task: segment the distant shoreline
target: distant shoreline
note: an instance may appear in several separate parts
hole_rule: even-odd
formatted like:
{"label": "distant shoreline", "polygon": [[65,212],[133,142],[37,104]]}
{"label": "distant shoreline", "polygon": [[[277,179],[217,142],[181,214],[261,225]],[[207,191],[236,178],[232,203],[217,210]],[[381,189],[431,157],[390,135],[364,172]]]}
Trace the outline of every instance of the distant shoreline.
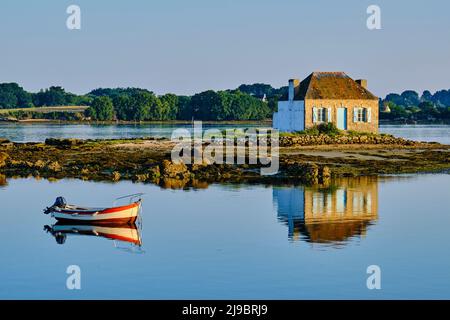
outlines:
{"label": "distant shoreline", "polygon": [[[28,119],[24,120],[17,120],[15,121],[1,120],[0,123],[32,124],[34,123],[55,124],[67,124],[108,125],[128,125],[132,124],[135,125],[158,124],[182,124],[187,125],[192,124],[192,121],[182,120],[149,121],[122,121],[124,120],[116,121],[78,121],[62,120],[40,119]],[[202,124],[206,125],[213,124],[226,125],[241,124],[262,125],[267,126],[271,126],[273,120],[240,120],[218,121],[213,121],[193,120],[196,121],[202,121]]]}
{"label": "distant shoreline", "polygon": [[[22,124],[63,124],[72,125],[76,124],[83,125],[149,125],[153,124],[164,125],[174,125],[178,124],[183,125],[187,125],[192,124],[192,121],[184,120],[144,121],[125,121],[121,120],[115,121],[91,121],[63,120],[41,119],[26,119],[22,120],[0,119],[0,125],[9,123]],[[245,124],[267,126],[272,126],[272,120],[268,119],[266,120],[239,120],[217,121],[202,121],[203,124],[210,125],[224,125]],[[450,125],[450,122],[444,121],[409,121],[399,120],[395,121],[389,120],[390,121],[379,120],[379,126],[388,125]],[[197,122],[202,120],[193,120]]]}
{"label": "distant shoreline", "polygon": [[402,120],[389,120],[387,121],[383,120],[379,120],[379,125],[428,125],[450,125],[450,121],[441,121],[443,120],[435,121],[431,121],[419,120],[415,121],[407,120],[408,121]]}

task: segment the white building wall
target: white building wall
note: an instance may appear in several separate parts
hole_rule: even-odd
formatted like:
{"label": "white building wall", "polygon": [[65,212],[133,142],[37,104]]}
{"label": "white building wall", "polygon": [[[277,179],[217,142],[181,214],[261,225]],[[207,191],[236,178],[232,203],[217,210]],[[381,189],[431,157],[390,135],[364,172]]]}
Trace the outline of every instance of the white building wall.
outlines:
{"label": "white building wall", "polygon": [[282,132],[287,132],[300,131],[304,130],[305,124],[304,117],[305,113],[304,100],[294,100],[290,101],[278,101],[278,112],[275,112],[273,116],[273,128],[274,128]]}

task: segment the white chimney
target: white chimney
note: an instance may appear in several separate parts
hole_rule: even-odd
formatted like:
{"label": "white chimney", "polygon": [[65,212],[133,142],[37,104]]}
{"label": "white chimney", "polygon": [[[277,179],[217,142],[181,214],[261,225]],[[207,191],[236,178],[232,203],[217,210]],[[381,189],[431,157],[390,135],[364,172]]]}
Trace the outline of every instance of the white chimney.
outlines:
{"label": "white chimney", "polygon": [[300,82],[298,79],[289,79],[288,97],[289,102],[290,101],[293,101],[295,97],[296,92],[297,93]]}

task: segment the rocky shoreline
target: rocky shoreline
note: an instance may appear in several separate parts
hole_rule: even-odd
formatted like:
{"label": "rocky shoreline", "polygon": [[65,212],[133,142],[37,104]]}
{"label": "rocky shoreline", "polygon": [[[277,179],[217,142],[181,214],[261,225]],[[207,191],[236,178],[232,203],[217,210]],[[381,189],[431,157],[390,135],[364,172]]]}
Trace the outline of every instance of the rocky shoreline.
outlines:
{"label": "rocky shoreline", "polygon": [[77,178],[85,180],[106,181],[116,182],[122,180],[156,184],[166,188],[205,188],[211,183],[251,183],[274,184],[295,183],[326,184],[334,177],[424,172],[438,172],[450,169],[450,146],[433,143],[421,143],[385,135],[355,136],[319,136],[296,135],[280,137],[279,171],[276,175],[262,176],[259,171],[261,165],[248,165],[211,164],[207,163],[187,165],[171,162],[171,151],[175,143],[165,138],[151,138],[104,140],[47,139],[45,143],[16,143],[0,138],[0,174],[9,177],[30,177],[51,179]]}

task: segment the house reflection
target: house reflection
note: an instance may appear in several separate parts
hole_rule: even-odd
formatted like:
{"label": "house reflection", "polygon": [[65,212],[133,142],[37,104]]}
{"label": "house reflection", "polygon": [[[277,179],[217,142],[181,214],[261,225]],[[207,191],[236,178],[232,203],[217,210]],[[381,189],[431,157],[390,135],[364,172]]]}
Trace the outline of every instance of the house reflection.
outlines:
{"label": "house reflection", "polygon": [[277,209],[279,220],[288,226],[288,238],[293,241],[300,240],[315,243],[345,243],[352,237],[365,235],[368,227],[376,221],[378,216],[378,177],[358,177],[356,178],[341,178],[334,181],[332,186],[326,188],[320,187],[307,187],[273,188],[273,202]]}

